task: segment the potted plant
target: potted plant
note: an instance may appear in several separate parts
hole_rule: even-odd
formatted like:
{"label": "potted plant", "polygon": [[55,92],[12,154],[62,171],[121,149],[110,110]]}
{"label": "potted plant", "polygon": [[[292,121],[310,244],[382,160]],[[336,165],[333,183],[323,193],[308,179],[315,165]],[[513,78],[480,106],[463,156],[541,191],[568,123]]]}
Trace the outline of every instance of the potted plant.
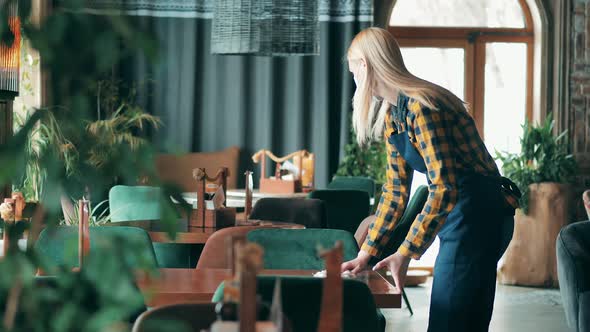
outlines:
{"label": "potted plant", "polygon": [[344,156],[339,165],[335,175],[342,176],[363,176],[371,178],[376,182],[376,189],[374,201],[376,202],[373,207],[373,211],[377,208],[381,193],[381,187],[386,181],[386,174],[387,156],[384,142],[373,142],[366,146],[360,146],[356,141],[353,129],[351,127],[350,132],[350,142],[344,146]]}
{"label": "potted plant", "polygon": [[[0,145],[0,186],[15,182],[27,167],[27,140],[40,121],[55,130],[56,139],[38,152],[38,162],[46,174],[41,178],[43,193],[39,198],[46,213],[47,228],[56,225],[61,215],[60,195],[76,197],[87,189],[98,192],[111,184],[112,179],[133,182],[139,174],[155,175],[151,158],[153,151],[150,143],[135,145],[138,128],[126,129],[129,135],[112,146],[101,145],[107,125],[115,125],[119,128],[127,128],[127,122],[121,123],[121,113],[96,116],[96,83],[109,74],[124,56],[141,50],[149,57],[155,53],[153,43],[123,16],[102,16],[83,13],[84,0],[71,0],[59,1],[48,17],[38,24],[29,21],[32,0],[7,0],[0,3],[0,34],[3,44],[11,45],[14,33],[7,25],[10,6],[17,6],[23,32],[39,52],[43,69],[47,74],[47,96],[52,106],[34,112],[18,131],[4,144]],[[126,241],[114,241],[98,252],[91,250],[85,265],[77,272],[62,269],[51,271],[55,278],[43,279],[35,278],[35,271],[46,266],[31,245],[24,251],[17,250],[15,241],[28,225],[18,224],[20,228],[7,227],[10,246],[0,263],[0,312],[3,318],[1,330],[12,331],[130,331],[130,323],[138,311],[144,309],[142,295],[134,284],[136,270],[131,268],[123,256],[134,252],[133,244]],[[175,221],[174,209],[162,207],[163,223]],[[99,158],[103,150],[109,150],[111,160],[101,163]],[[164,186],[162,200],[172,195],[169,187]],[[105,121],[104,125],[91,126],[97,121]]]}
{"label": "potted plant", "polygon": [[501,162],[504,175],[513,180],[523,193],[520,203],[520,208],[516,212],[513,238],[506,252],[499,271],[499,279],[502,283],[535,286],[557,286],[557,276],[555,250],[555,243],[559,229],[568,223],[571,209],[571,183],[578,167],[575,160],[568,152],[567,131],[554,135],[554,122],[550,114],[541,125],[534,126],[527,122],[523,127],[523,135],[521,139],[521,153],[498,153],[497,157]]}

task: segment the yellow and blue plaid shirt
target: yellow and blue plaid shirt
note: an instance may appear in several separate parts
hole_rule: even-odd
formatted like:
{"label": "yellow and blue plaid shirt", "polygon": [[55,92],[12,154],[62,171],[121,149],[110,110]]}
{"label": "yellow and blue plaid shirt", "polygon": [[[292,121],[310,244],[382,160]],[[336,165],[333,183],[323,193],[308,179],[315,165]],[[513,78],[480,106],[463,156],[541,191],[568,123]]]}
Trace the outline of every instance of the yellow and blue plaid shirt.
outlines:
{"label": "yellow and blue plaid shirt", "polygon": [[[402,255],[419,259],[430,245],[439,231],[458,200],[457,179],[458,172],[468,170],[484,175],[499,176],[498,169],[478,133],[472,117],[464,110],[431,110],[412,99],[400,96],[397,107],[392,107],[386,118],[385,139],[387,150],[387,182],[383,187],[382,194],[376,214],[376,220],[371,226],[362,249],[373,256],[379,256],[388,241],[395,226],[402,216],[408,201],[413,171],[393,144],[389,143],[387,139],[390,135],[406,132],[411,142],[423,159],[426,166],[429,183],[429,195],[424,208],[414,221],[408,234],[398,250]],[[516,198],[507,196],[506,201],[516,209],[518,203]]]}

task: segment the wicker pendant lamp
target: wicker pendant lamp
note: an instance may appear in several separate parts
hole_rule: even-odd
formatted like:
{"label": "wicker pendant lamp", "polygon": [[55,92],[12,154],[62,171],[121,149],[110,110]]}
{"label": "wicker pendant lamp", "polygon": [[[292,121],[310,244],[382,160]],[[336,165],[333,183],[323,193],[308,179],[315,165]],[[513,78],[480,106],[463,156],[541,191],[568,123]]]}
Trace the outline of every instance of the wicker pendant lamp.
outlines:
{"label": "wicker pendant lamp", "polygon": [[319,55],[319,35],[318,0],[217,0],[215,4],[211,41],[211,54],[244,54],[270,56],[309,55]]}

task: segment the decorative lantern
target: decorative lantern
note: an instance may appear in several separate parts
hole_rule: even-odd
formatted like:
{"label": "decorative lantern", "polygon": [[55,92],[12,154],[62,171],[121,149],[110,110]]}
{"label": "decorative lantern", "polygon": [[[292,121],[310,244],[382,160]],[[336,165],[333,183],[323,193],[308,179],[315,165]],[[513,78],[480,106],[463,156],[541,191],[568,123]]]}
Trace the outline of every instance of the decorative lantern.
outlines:
{"label": "decorative lantern", "polygon": [[217,0],[215,4],[211,43],[211,54],[243,54],[271,56],[304,55],[319,55],[319,13],[317,0]]}

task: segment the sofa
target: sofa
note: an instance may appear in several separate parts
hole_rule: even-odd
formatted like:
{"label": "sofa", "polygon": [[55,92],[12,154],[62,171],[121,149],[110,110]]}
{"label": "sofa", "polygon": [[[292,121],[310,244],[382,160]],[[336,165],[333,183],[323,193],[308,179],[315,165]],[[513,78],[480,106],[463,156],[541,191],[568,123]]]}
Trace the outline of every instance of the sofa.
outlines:
{"label": "sofa", "polygon": [[557,238],[556,246],[559,286],[568,325],[571,331],[580,332],[590,332],[590,221],[583,221],[574,223],[562,228]]}
{"label": "sofa", "polygon": [[235,189],[238,183],[239,157],[240,151],[237,146],[232,146],[224,150],[212,152],[199,152],[183,154],[161,154],[157,156],[155,161],[157,173],[162,181],[171,182],[178,185],[186,192],[194,192],[196,189],[196,183],[193,177],[193,169],[198,167],[205,168],[208,175],[214,176],[220,167],[227,167],[229,171],[227,182],[228,189]]}

